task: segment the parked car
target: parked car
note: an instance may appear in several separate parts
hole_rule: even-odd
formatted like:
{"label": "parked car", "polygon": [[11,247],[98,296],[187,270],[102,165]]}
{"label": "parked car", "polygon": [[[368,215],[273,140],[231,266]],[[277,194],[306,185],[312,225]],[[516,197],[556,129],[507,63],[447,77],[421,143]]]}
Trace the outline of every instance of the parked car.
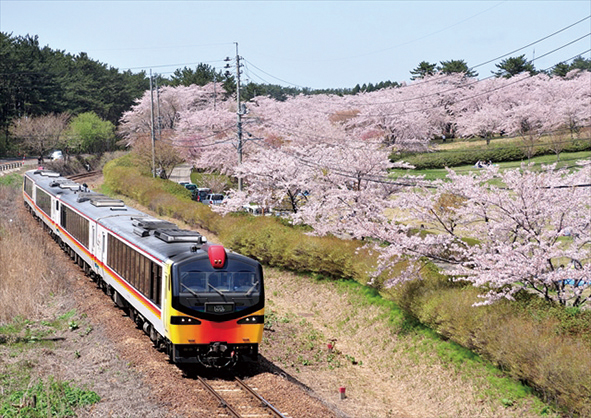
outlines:
{"label": "parked car", "polygon": [[196,185],[192,183],[187,183],[183,185],[185,188],[192,192],[197,189],[197,185]]}
{"label": "parked car", "polygon": [[243,208],[246,212],[255,216],[269,215],[271,214],[271,210],[262,206],[253,204],[248,204],[250,205],[244,205]]}
{"label": "parked car", "polygon": [[63,159],[63,154],[61,150],[54,150],[50,155],[50,160],[53,161],[59,160]]}
{"label": "parked car", "polygon": [[209,188],[197,188],[193,190],[192,191],[192,199],[199,202],[203,202],[205,199],[207,195],[211,193],[211,189]]}
{"label": "parked car", "polygon": [[210,205],[217,205],[221,204],[224,198],[224,194],[208,194],[203,201],[203,203]]}

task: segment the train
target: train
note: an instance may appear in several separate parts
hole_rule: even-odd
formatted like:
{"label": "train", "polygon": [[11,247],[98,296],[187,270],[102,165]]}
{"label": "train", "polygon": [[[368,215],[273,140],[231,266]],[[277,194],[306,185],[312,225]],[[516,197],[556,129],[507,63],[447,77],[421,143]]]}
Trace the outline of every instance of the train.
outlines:
{"label": "train", "polygon": [[209,368],[229,368],[241,363],[256,362],[264,328],[264,307],[265,303],[263,269],[258,261],[231,251],[223,246],[211,244],[198,232],[180,228],[174,223],[149,215],[127,205],[121,200],[90,190],[85,183],[80,184],[53,171],[39,168],[25,172],[23,183],[23,197],[26,208],[39,221],[58,244],[84,271],[148,335],[155,347],[167,353],[170,363],[197,363]]}

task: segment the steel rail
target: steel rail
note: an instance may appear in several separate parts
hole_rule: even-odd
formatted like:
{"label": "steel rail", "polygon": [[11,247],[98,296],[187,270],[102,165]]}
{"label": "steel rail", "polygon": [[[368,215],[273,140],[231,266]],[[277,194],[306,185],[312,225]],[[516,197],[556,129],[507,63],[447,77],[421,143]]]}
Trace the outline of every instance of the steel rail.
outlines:
{"label": "steel rail", "polygon": [[280,418],[287,418],[282,413],[278,411],[275,407],[266,400],[259,394],[250,387],[239,378],[235,376],[235,381],[243,388],[254,397],[254,398],[262,403],[263,407],[267,408],[275,417]]}
{"label": "steel rail", "polygon": [[227,408],[228,412],[235,418],[242,418],[240,414],[223,398],[220,394],[205,381],[201,376],[197,376],[197,378],[203,385],[206,389],[208,391],[216,397],[222,406],[222,407]]}
{"label": "steel rail", "polygon": [[80,180],[89,177],[91,177],[100,173],[100,171],[91,171],[86,173],[71,175],[65,177],[67,178],[74,181],[76,180]]}

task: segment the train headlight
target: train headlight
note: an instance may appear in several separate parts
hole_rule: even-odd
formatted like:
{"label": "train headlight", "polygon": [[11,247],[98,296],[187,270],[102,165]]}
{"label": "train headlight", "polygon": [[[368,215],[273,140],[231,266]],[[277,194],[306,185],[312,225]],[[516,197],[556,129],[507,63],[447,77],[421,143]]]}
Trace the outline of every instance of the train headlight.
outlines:
{"label": "train headlight", "polygon": [[170,323],[173,325],[200,325],[201,323],[202,322],[195,318],[180,316],[171,316]]}
{"label": "train headlight", "polygon": [[254,315],[256,316],[251,316],[243,318],[237,321],[237,324],[263,324],[264,322],[264,315]]}

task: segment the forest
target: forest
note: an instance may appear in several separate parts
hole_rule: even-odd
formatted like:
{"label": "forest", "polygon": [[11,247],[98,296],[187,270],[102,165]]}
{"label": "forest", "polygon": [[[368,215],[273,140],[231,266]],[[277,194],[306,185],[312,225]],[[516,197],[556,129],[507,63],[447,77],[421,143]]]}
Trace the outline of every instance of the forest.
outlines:
{"label": "forest", "polygon": [[[30,149],[11,133],[10,126],[17,118],[67,114],[69,118],[86,113],[85,117],[111,123],[114,130],[119,124],[121,116],[149,89],[150,81],[145,71],[136,72],[122,71],[92,59],[86,53],[72,54],[40,45],[37,36],[17,36],[0,32],[0,156],[15,156],[19,153],[38,152],[58,141],[54,139],[44,146],[36,146],[34,150]],[[256,97],[268,97],[281,102],[298,95],[334,95],[341,96],[372,92],[402,86],[398,81],[386,81],[360,83],[353,87],[317,90],[268,84],[248,83],[242,86],[241,93],[243,100],[248,101]],[[204,86],[215,81],[220,83],[227,98],[236,93],[236,81],[233,73],[218,71],[206,64],[200,64],[195,68],[179,68],[168,78],[156,74],[153,81],[156,86]],[[443,74],[463,73],[469,76],[477,76],[463,60],[448,60],[438,64],[424,61],[410,71],[413,81],[438,73]],[[509,58],[499,63],[495,77],[511,77],[526,71],[532,75],[539,73],[523,56]],[[569,63],[560,63],[544,73],[562,77],[574,69],[591,70],[591,60],[578,57]],[[69,148],[97,148],[74,145]],[[110,138],[109,143],[115,144],[115,140]],[[78,134],[75,142],[81,142]]]}

